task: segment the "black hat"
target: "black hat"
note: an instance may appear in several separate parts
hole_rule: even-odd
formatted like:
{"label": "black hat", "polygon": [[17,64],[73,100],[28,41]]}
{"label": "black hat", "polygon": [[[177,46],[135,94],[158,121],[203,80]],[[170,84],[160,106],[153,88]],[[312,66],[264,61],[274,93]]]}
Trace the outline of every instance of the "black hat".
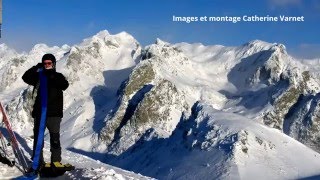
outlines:
{"label": "black hat", "polygon": [[46,60],[51,60],[54,65],[56,63],[56,59],[54,55],[52,54],[46,54],[44,55],[43,55],[42,59],[42,63]]}

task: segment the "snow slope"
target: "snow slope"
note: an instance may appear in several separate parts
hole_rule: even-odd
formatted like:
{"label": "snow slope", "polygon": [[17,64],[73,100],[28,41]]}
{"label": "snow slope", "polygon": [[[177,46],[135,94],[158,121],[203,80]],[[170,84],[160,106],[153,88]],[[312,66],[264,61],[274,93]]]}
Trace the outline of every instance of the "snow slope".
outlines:
{"label": "snow slope", "polygon": [[[50,179],[108,179],[113,180],[136,179],[152,179],[147,177],[127,171],[105,164],[101,162],[79,154],[74,153],[70,151],[64,150],[63,153],[63,162],[67,162],[75,165],[76,169],[72,171],[66,172],[65,175],[55,178],[47,178]],[[0,179],[15,179],[23,176],[22,172],[18,168],[14,167],[9,167],[1,163],[0,166]],[[44,150],[44,158],[48,160],[51,157],[47,156],[50,154],[50,145],[46,142]],[[32,147],[32,140],[27,138],[26,144],[22,145]],[[24,153],[29,157],[31,156],[27,152]],[[45,179],[44,177],[40,179]],[[31,153],[31,151],[28,152]]]}
{"label": "snow slope", "polygon": [[155,130],[150,130],[130,149],[118,157],[110,157],[108,162],[117,166],[160,179],[208,179],[209,177],[213,179],[295,179],[318,175],[320,174],[320,155],[304,145],[285,135],[278,130],[269,128],[261,124],[236,114],[225,112],[215,109],[211,106],[200,103],[197,103],[193,108],[192,116],[187,119],[182,119],[179,123],[176,129],[169,138],[163,138],[159,136]]}

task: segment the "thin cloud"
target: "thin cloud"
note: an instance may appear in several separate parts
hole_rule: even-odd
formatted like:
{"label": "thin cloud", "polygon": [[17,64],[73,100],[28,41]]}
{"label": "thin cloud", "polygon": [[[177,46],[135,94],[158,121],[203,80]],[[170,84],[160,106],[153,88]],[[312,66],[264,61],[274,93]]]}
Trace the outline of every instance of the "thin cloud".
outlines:
{"label": "thin cloud", "polygon": [[313,1],[313,5],[315,9],[319,14],[320,12],[320,2],[318,1]]}
{"label": "thin cloud", "polygon": [[299,6],[302,2],[302,0],[269,0],[270,5],[274,7],[280,7],[295,6]]}
{"label": "thin cloud", "polygon": [[305,11],[305,5],[303,1],[304,0],[267,0],[268,8],[273,11],[279,11],[282,13],[286,12],[286,13],[290,11],[294,8],[297,10],[301,11]]}
{"label": "thin cloud", "polygon": [[320,59],[320,44],[313,44],[303,43],[298,46],[291,49],[288,49],[290,55],[294,56],[294,57],[302,59]]}
{"label": "thin cloud", "polygon": [[96,26],[95,22],[91,21],[93,22],[89,22],[87,25],[87,29],[90,30],[94,29]]}

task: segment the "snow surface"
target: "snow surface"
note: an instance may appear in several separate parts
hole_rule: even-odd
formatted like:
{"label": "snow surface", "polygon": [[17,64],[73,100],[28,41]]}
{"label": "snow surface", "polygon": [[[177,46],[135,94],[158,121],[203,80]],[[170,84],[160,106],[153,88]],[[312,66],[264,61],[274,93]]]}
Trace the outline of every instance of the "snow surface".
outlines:
{"label": "snow surface", "polygon": [[134,148],[127,152],[131,156],[124,156],[120,159],[115,158],[115,162],[110,162],[116,165],[127,164],[122,168],[127,168],[146,175],[155,176],[159,179],[264,179],[296,179],[320,175],[320,154],[300,143],[290,137],[285,135],[278,130],[269,128],[261,124],[236,114],[225,112],[215,109],[211,106],[200,103],[195,108],[196,116],[184,121],[180,122],[170,138],[162,138],[156,135],[156,131],[150,131],[149,134],[143,137],[146,141],[141,141],[138,150]]}
{"label": "snow surface", "polygon": [[[40,178],[43,179],[101,179],[115,180],[136,179],[153,179],[131,172],[127,171],[108,165],[97,160],[94,160],[86,156],[81,155],[70,151],[64,150],[62,158],[63,158],[63,162],[67,162],[71,164],[75,165],[76,169],[72,171],[66,172],[65,175],[55,178]],[[16,167],[9,167],[1,163],[0,166],[0,179],[13,179],[18,178],[23,176],[22,172]],[[29,150],[24,152],[26,156],[30,158],[31,150],[29,147],[32,147],[32,140],[27,138],[25,144],[22,145]],[[49,160],[51,158],[48,156],[50,153],[50,146],[48,142],[45,142],[44,155],[45,160]]]}

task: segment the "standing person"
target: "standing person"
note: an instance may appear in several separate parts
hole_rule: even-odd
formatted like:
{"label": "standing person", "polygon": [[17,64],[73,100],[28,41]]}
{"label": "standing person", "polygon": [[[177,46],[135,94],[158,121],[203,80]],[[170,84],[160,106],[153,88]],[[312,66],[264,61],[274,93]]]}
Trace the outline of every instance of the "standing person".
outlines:
{"label": "standing person", "polygon": [[[42,62],[32,67],[23,74],[22,78],[26,84],[34,86],[34,92],[36,92],[36,97],[35,102],[33,107],[32,116],[34,119],[34,134],[33,151],[32,160],[34,161],[38,160],[34,158],[36,153],[37,143],[41,144],[42,146],[38,148],[42,149],[39,157],[38,155],[39,160],[38,165],[33,165],[33,169],[30,169],[37,171],[40,166],[44,164],[43,154],[42,150],[43,148],[43,142],[38,142],[39,129],[41,126],[40,120],[43,118],[46,120],[43,129],[47,128],[49,130],[50,138],[51,164],[51,166],[58,167],[64,167],[61,163],[61,156],[60,133],[60,125],[63,115],[63,91],[68,88],[69,84],[65,77],[60,73],[56,71],[56,59],[54,55],[50,54],[45,54],[42,58]],[[43,104],[44,99],[45,99],[46,113],[44,113]],[[38,169],[34,169],[36,167]],[[45,78],[45,84],[44,81]]]}

